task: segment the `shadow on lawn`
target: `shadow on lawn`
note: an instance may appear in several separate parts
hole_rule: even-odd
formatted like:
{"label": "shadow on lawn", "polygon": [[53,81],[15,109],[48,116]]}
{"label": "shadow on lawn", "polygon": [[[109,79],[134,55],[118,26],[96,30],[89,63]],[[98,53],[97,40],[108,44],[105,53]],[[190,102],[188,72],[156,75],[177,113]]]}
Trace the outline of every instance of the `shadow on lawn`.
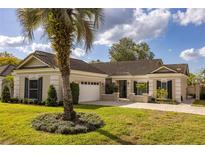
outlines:
{"label": "shadow on lawn", "polygon": [[105,106],[97,105],[83,104],[78,104],[80,105],[75,105],[74,108],[79,109],[93,109],[91,110],[95,109],[93,110],[102,108],[107,107],[113,107],[111,106]]}
{"label": "shadow on lawn", "polygon": [[111,139],[112,140],[113,140],[123,145],[133,145],[133,143],[128,141],[123,140],[115,135],[114,135],[107,131],[100,129],[96,131],[103,135]]}

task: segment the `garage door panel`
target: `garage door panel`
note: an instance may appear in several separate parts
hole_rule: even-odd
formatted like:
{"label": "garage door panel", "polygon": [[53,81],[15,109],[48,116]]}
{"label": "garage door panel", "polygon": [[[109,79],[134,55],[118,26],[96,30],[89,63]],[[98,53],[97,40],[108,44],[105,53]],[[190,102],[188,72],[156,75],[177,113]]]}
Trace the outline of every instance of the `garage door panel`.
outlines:
{"label": "garage door panel", "polygon": [[100,86],[98,85],[92,85],[80,84],[80,88],[79,101],[80,102],[95,101],[100,99],[100,89],[99,91]]}

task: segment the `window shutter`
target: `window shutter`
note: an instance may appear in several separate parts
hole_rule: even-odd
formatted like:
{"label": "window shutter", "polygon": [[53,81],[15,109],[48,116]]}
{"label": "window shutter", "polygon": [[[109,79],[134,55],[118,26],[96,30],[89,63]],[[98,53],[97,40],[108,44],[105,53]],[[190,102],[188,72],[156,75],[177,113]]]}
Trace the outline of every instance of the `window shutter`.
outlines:
{"label": "window shutter", "polygon": [[171,99],[172,99],[172,80],[171,80],[167,82],[168,94],[168,98]]}
{"label": "window shutter", "polygon": [[147,82],[147,94],[149,94],[149,82]]}
{"label": "window shutter", "polygon": [[28,98],[28,80],[29,82],[28,78],[25,78],[25,82],[24,91],[24,98]]}
{"label": "window shutter", "polygon": [[161,88],[161,81],[158,81],[157,79],[157,89]]}
{"label": "window shutter", "polygon": [[43,77],[39,78],[38,83],[38,101],[42,101],[42,88],[43,82],[43,78],[41,78]]}

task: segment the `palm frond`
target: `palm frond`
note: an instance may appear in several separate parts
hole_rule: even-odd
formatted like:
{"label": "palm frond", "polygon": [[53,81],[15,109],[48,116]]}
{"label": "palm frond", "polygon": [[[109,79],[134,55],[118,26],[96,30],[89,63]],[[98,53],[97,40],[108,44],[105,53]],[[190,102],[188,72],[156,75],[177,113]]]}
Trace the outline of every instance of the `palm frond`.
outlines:
{"label": "palm frond", "polygon": [[17,9],[17,15],[20,21],[20,23],[23,27],[23,32],[24,36],[30,40],[34,39],[34,30],[35,30],[42,24],[43,18],[45,19],[46,14],[47,10],[45,9]]}

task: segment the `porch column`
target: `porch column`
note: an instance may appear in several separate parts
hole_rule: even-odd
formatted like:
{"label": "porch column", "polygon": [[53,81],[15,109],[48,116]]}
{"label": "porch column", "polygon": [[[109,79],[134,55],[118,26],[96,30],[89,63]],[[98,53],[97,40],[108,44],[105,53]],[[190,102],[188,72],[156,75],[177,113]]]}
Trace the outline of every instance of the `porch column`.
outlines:
{"label": "porch column", "polygon": [[196,100],[200,100],[200,84],[196,84],[195,86],[195,90]]}
{"label": "porch column", "polygon": [[181,102],[181,79],[176,79],[175,82],[175,98],[177,102]]}
{"label": "porch column", "polygon": [[149,90],[148,94],[149,96],[153,96],[154,87],[153,84],[154,80],[149,80]]}
{"label": "porch column", "polygon": [[104,80],[100,82],[100,100],[102,100],[102,95],[105,94],[105,80]]}
{"label": "porch column", "polygon": [[127,80],[127,98],[128,98],[129,94],[133,93],[131,91],[131,87],[132,85],[131,80]]}
{"label": "porch column", "polygon": [[14,77],[14,97],[19,98],[20,98],[19,89],[20,91],[19,87],[20,81],[20,77],[16,75]]}

